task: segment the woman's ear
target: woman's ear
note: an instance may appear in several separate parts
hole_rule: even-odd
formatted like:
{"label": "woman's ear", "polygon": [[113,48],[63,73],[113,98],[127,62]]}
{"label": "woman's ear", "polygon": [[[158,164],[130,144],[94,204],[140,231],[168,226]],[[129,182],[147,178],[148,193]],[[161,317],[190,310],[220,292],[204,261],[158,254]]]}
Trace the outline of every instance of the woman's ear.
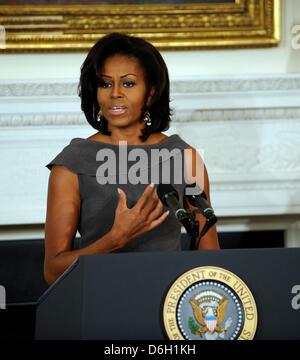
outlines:
{"label": "woman's ear", "polygon": [[147,98],[146,104],[148,107],[150,103],[153,96],[155,92],[155,86],[152,86],[150,90]]}

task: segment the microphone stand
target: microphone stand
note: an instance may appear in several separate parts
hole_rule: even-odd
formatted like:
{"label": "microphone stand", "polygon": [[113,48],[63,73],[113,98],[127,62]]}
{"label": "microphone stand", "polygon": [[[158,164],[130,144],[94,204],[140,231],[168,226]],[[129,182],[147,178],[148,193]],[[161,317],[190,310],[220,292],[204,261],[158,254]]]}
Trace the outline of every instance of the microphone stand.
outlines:
{"label": "microphone stand", "polygon": [[201,239],[212,226],[217,222],[217,218],[213,212],[208,212],[205,214],[206,220],[206,222],[200,234],[198,241],[197,241],[195,249],[197,249]]}
{"label": "microphone stand", "polygon": [[199,223],[200,222],[195,219],[195,213],[199,213],[203,212],[199,209],[198,209],[191,211],[192,210],[187,210],[185,211],[191,215],[182,221],[183,223],[186,219],[189,225],[185,225],[185,227],[189,236],[191,241],[190,250],[195,250],[197,249],[201,239],[213,225],[217,222],[217,218],[213,212],[206,212],[205,215],[203,214],[206,218],[206,222],[199,236]]}
{"label": "microphone stand", "polygon": [[196,220],[195,215],[198,212],[200,212],[200,210],[196,210],[192,211],[188,209],[179,209],[183,211],[177,211],[176,216],[178,219],[184,226],[190,238],[190,244],[191,242],[190,250],[192,250],[196,248],[197,239],[199,236],[199,221]]}
{"label": "microphone stand", "polygon": [[[191,243],[190,250],[194,250],[198,248],[199,241],[202,238],[212,225],[216,223],[217,219],[212,208],[208,205],[206,201],[203,204],[203,199],[207,200],[206,199],[206,195],[203,191],[199,200],[198,195],[194,196],[186,195],[187,198],[190,203],[198,209],[192,211],[189,209],[180,208],[178,200],[179,197],[177,192],[172,185],[168,184],[159,184],[157,191],[158,196],[162,203],[173,210],[176,218],[180,221],[185,228],[190,238]],[[205,216],[207,220],[205,225],[202,230],[199,237],[199,221],[197,221],[195,215],[197,213],[201,213]],[[198,185],[193,184],[191,185],[187,185],[187,187],[194,187]],[[199,190],[197,194],[201,191]]]}
{"label": "microphone stand", "polygon": [[[201,203],[200,198],[204,199],[206,201],[207,199],[206,194],[202,191],[199,196],[198,194],[197,196],[191,195],[186,195],[187,200],[194,206],[198,208],[192,212],[192,216],[195,220],[195,214],[198,213],[202,213],[205,218],[206,218],[206,222],[202,230],[198,239],[191,241],[191,250],[193,250],[197,249],[201,239],[207,232],[217,221],[218,220],[212,208],[207,206],[208,205],[206,202],[206,206],[203,206],[203,203]],[[195,184],[191,184],[193,185],[189,185],[186,187],[193,187],[193,188],[198,185]],[[199,221],[198,223],[197,221],[198,225],[199,227]],[[199,234],[199,229],[198,231],[198,236]]]}

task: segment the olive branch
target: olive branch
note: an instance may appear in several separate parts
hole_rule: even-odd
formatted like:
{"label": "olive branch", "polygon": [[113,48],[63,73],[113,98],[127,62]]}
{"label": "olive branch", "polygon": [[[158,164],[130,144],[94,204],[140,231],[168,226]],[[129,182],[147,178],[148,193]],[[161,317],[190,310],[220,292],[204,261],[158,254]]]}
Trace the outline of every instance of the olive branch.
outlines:
{"label": "olive branch", "polygon": [[192,334],[196,335],[198,330],[199,330],[199,326],[196,324],[195,323],[193,318],[191,317],[190,316],[188,323],[190,331],[191,329]]}

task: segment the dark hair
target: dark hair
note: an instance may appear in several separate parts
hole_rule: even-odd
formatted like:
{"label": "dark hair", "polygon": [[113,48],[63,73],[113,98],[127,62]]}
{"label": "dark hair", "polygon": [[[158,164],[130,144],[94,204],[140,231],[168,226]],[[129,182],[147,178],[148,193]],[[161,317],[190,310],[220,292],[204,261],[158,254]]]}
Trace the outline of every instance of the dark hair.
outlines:
{"label": "dark hair", "polygon": [[107,58],[117,54],[133,57],[137,58],[144,71],[147,94],[154,85],[155,89],[149,107],[143,111],[149,110],[152,122],[152,126],[145,126],[142,132],[141,140],[145,141],[151,133],[155,133],[167,130],[169,127],[171,112],[169,104],[170,100],[169,92],[170,88],[168,71],[165,63],[159,51],[151,44],[143,39],[118,33],[112,33],[101,38],[91,49],[81,67],[81,71],[80,82],[78,86],[78,93],[81,99],[81,107],[90,125],[104,134],[109,135],[110,133],[107,129],[107,122],[104,118],[100,126],[97,120],[97,116],[100,109],[97,99],[97,90],[100,78],[100,74],[101,68]]}

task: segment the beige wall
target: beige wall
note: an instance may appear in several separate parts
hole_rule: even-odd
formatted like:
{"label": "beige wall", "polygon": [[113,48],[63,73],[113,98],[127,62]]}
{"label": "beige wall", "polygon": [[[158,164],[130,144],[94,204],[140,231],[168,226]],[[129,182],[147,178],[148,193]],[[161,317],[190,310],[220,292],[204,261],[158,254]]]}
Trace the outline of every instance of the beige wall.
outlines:
{"label": "beige wall", "polygon": [[[300,24],[300,0],[283,0],[281,17],[282,21],[282,39],[280,44],[277,48],[263,49],[229,50],[211,51],[191,51],[183,52],[179,51],[165,52],[162,53],[165,59],[169,69],[171,78],[178,77],[189,77],[221,75],[279,74],[300,72],[300,50],[293,50],[291,46],[292,33],[291,32],[293,25]],[[0,55],[0,79],[76,79],[79,75],[79,69],[86,55],[82,53],[78,54],[22,54]]]}

